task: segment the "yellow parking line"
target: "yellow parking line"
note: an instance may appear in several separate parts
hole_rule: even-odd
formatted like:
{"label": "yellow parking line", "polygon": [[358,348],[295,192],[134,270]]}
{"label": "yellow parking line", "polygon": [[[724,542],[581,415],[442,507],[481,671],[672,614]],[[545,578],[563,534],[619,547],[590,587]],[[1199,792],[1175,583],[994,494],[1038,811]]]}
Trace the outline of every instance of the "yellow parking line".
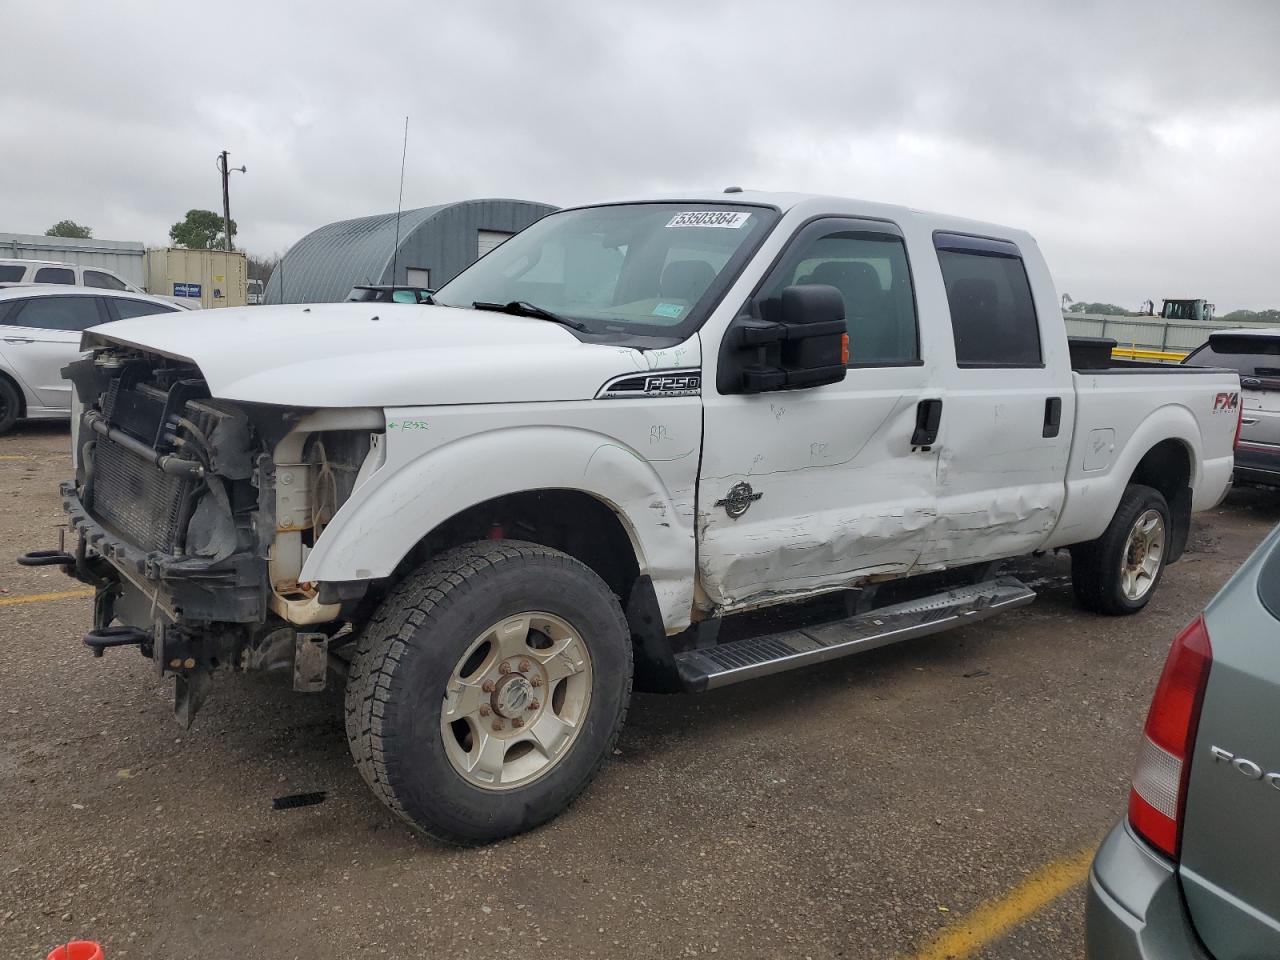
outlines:
{"label": "yellow parking line", "polygon": [[0,461],[16,461],[33,459],[26,455],[0,455]]}
{"label": "yellow parking line", "polygon": [[1002,897],[981,905],[966,917],[942,930],[918,952],[911,955],[910,960],[963,960],[1008,932],[1020,923],[1086,879],[1096,847],[1092,845],[1068,858],[1048,863]]}
{"label": "yellow parking line", "polygon": [[91,589],[79,589],[75,590],[9,597],[0,597],[0,606],[11,606],[93,596],[95,592]]}

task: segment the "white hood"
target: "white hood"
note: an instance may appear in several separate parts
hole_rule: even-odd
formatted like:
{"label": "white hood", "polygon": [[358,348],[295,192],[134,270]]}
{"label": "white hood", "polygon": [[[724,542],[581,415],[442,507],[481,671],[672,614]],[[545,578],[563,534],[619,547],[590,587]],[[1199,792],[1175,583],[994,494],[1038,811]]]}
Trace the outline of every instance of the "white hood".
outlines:
{"label": "white hood", "polygon": [[563,327],[550,321],[465,309],[393,303],[344,303],[271,306],[148,315],[95,327],[85,335],[85,347],[109,340],[196,363],[215,398],[313,408],[374,406],[383,407],[591,399],[609,378],[656,366],[657,354],[611,345],[584,344]]}

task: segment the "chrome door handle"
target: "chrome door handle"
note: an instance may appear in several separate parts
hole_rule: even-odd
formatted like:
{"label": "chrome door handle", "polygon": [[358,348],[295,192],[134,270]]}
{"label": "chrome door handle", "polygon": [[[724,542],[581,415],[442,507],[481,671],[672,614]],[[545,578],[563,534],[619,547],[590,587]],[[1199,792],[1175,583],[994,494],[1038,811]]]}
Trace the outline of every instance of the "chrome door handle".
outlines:
{"label": "chrome door handle", "polygon": [[35,340],[30,338],[12,337],[3,338],[5,343],[14,344],[31,344],[35,342]]}
{"label": "chrome door handle", "polygon": [[1245,425],[1253,425],[1259,423],[1259,418],[1253,417],[1241,417],[1241,423]]}

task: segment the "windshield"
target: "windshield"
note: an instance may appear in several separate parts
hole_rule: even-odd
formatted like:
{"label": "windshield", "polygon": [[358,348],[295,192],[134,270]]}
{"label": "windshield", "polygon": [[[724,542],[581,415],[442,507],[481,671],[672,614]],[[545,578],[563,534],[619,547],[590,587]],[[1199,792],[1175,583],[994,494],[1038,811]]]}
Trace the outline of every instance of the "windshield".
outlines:
{"label": "windshield", "polygon": [[774,209],[742,205],[695,203],[653,203],[616,205],[570,210],[548,216],[500,245],[434,294],[435,303],[466,308],[477,302],[500,303],[523,301],[584,324],[589,334],[619,333],[683,338],[695,329],[778,218]]}

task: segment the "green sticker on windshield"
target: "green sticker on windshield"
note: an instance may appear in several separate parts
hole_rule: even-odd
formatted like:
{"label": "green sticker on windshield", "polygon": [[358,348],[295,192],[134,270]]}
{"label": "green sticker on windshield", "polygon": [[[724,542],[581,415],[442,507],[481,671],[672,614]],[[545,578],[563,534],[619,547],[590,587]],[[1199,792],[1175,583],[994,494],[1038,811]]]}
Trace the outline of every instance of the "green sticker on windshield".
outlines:
{"label": "green sticker on windshield", "polygon": [[652,311],[652,315],[668,318],[679,318],[684,311],[684,307],[679,305],[666,303],[659,303]]}

